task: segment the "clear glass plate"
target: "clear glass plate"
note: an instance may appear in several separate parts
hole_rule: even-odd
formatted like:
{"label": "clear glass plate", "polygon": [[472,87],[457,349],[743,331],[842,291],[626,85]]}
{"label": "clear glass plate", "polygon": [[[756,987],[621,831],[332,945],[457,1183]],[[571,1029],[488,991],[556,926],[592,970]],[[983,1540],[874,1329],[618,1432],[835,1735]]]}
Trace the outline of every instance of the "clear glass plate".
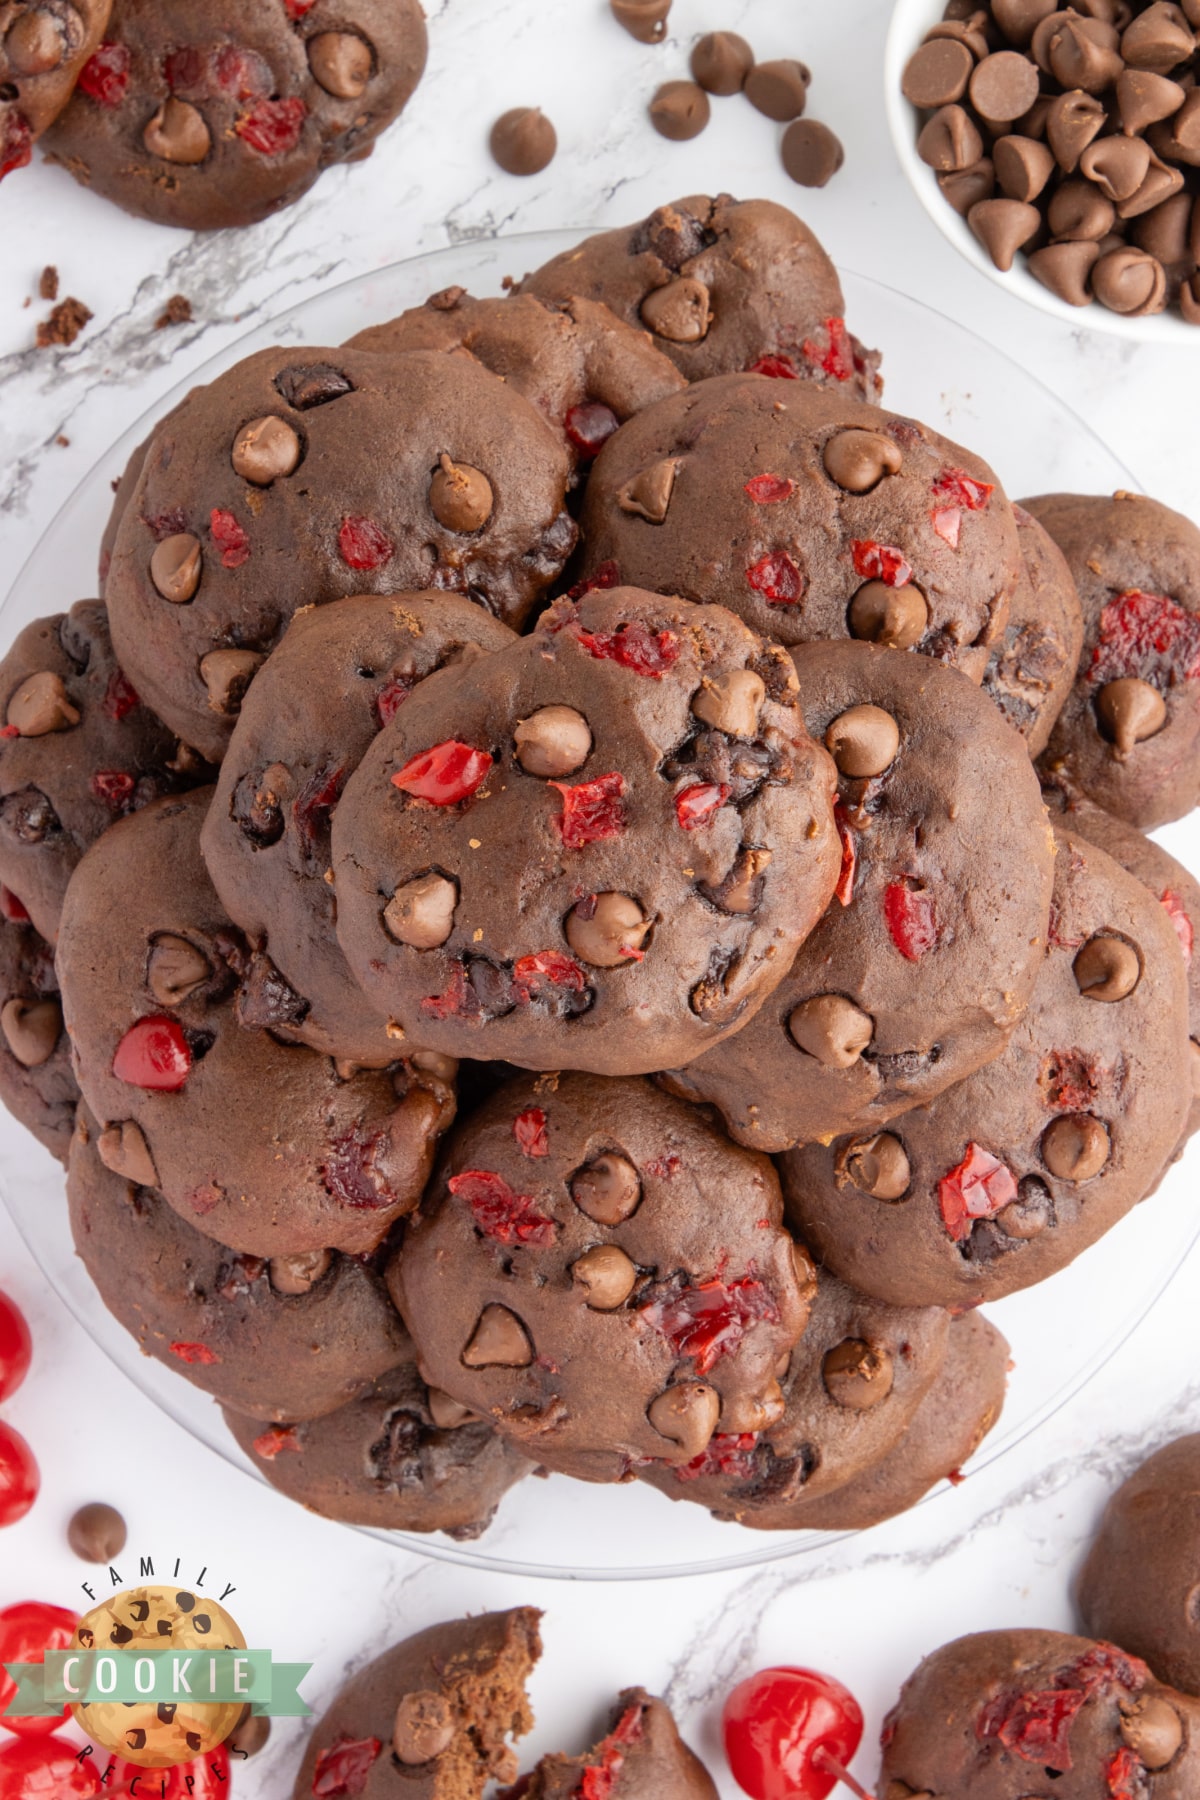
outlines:
{"label": "clear glass plate", "polygon": [[[955,322],[865,277],[844,273],[848,318],[863,340],[883,347],[888,403],[967,443],[993,463],[1011,495],[1054,489],[1103,490],[1138,485],[1119,461],[1064,404],[1005,356]],[[672,1503],[643,1486],[597,1487],[556,1478],[527,1480],[509,1494],[487,1535],[475,1545],[380,1531],[371,1535],[435,1558],[519,1575],[582,1580],[652,1578],[749,1566],[817,1549],[836,1540],[831,1533],[761,1533],[715,1521],[699,1507]],[[503,275],[520,275],[576,240],[580,233],[554,232],[464,244],[386,268],[302,302],[221,352],[161,401],[113,446],[68,499],[21,572],[0,613],[0,637],[6,644],[25,622],[94,590],[96,550],[112,498],[110,483],[152,424],[196,382],[208,380],[247,353],[279,341],[331,345],[457,281],[477,293],[499,292]],[[1195,1184],[1197,1150],[1171,1172],[1158,1193],[1054,1282],[988,1309],[1013,1346],[1015,1365],[1005,1414],[972,1466],[986,1467],[1051,1417],[1105,1364],[1159,1298],[1200,1230],[1187,1190]],[[11,1120],[0,1121],[0,1192],[45,1275],[100,1349],[179,1424],[228,1461],[259,1478],[228,1435],[215,1405],[171,1371],[142,1354],[104,1308],[69,1242],[61,1170]],[[1200,829],[1172,827],[1172,849],[1200,869]],[[938,1533],[937,1493],[924,1503],[931,1535]]]}

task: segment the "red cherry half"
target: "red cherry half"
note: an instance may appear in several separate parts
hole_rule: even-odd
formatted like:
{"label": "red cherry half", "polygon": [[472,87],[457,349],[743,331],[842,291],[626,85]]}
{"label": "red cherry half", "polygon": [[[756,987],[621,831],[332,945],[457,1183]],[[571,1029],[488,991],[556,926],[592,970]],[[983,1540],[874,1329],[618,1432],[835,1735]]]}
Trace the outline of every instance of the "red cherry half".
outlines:
{"label": "red cherry half", "polygon": [[762,1670],[738,1685],[727,1698],[723,1712],[724,1745],[731,1772],[751,1800],[826,1800],[841,1777],[830,1763],[844,1770],[855,1754],[863,1736],[863,1717],[855,1697],[837,1680],[819,1672],[793,1666]]}
{"label": "red cherry half", "polygon": [[40,1473],[32,1451],[26,1440],[10,1426],[0,1420],[0,1528],[14,1524],[29,1512],[39,1491]]}
{"label": "red cherry half", "polygon": [[100,1792],[100,1777],[94,1754],[81,1762],[76,1746],[57,1736],[45,1734],[37,1738],[15,1738],[0,1746],[0,1800],[73,1800],[77,1797],[93,1796]]}
{"label": "red cherry half", "polygon": [[456,804],[471,796],[483,782],[492,766],[493,758],[488,753],[451,738],[417,754],[391,777],[392,784],[403,791],[440,807]]}
{"label": "red cherry half", "polygon": [[23,1381],[30,1365],[32,1344],[27,1322],[16,1304],[4,1293],[0,1291],[0,1403],[7,1401],[16,1391]]}
{"label": "red cherry half", "polygon": [[112,1072],[118,1079],[131,1085],[154,1091],[178,1091],[184,1086],[192,1065],[192,1053],[178,1020],[166,1015],[147,1015],[136,1021],[123,1036],[113,1058]]}
{"label": "red cherry half", "polygon": [[17,1662],[41,1662],[46,1650],[61,1650],[69,1647],[77,1620],[75,1612],[50,1604],[23,1600],[0,1610],[0,1727],[23,1736],[45,1736],[54,1731],[60,1722],[69,1716],[65,1705],[61,1715],[49,1718],[11,1717],[6,1710],[16,1692],[16,1685],[3,1666]]}

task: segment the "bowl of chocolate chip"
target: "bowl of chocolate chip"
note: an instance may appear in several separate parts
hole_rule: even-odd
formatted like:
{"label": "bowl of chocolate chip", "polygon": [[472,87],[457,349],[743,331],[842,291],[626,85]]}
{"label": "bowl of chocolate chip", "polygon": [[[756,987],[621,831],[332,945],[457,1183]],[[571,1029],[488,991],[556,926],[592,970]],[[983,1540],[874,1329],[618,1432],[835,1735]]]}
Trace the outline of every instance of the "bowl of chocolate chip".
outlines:
{"label": "bowl of chocolate chip", "polygon": [[944,234],[974,265],[1018,297],[1065,321],[1089,325],[1136,341],[1177,342],[1200,318],[1200,0],[1079,0],[1065,8],[1037,0],[897,0],[888,39],[885,76],[889,123],[899,159],[921,203]]}

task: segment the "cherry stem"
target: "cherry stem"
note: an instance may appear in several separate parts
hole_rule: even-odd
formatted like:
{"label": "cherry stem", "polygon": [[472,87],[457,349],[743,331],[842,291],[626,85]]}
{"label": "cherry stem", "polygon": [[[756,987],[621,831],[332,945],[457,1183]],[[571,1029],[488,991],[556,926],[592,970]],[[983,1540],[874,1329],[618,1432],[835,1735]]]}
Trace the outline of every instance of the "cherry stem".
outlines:
{"label": "cherry stem", "polygon": [[833,1776],[845,1785],[858,1800],[874,1800],[874,1796],[869,1793],[845,1767],[839,1762],[822,1746],[818,1745],[812,1752],[811,1761],[814,1768]]}

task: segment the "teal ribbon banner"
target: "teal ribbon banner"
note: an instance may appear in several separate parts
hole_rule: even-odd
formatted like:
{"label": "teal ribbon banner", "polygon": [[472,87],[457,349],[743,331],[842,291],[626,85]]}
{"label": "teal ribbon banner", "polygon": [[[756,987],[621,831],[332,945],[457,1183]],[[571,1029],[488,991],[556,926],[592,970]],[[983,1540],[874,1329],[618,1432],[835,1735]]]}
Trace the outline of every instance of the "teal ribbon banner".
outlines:
{"label": "teal ribbon banner", "polygon": [[17,1691],[4,1711],[13,1717],[54,1717],[67,1704],[189,1702],[193,1704],[245,1703],[257,1716],[304,1717],[311,1712],[297,1690],[312,1664],[274,1662],[269,1650],[190,1650],[166,1648],[143,1651],[134,1650],[48,1651],[43,1662],[5,1664],[6,1672],[17,1684]]}

